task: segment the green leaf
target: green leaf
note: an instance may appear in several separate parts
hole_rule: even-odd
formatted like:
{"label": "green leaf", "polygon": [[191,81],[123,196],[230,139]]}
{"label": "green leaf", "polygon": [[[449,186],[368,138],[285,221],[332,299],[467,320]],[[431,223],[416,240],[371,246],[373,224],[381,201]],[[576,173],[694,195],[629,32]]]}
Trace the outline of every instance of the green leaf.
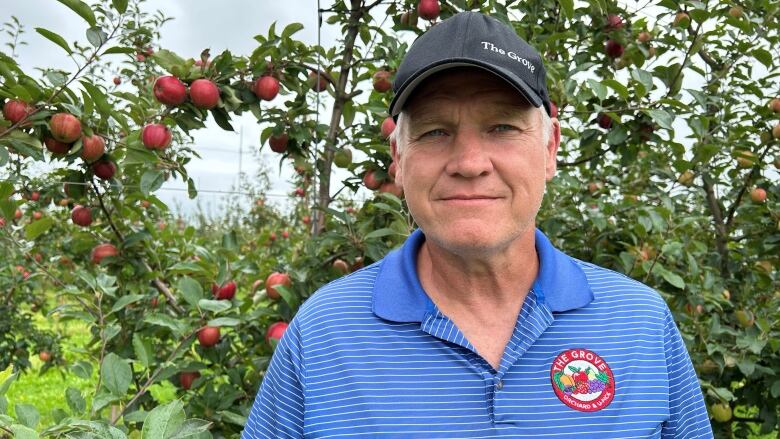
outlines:
{"label": "green leaf", "polygon": [[177,286],[183,297],[186,302],[193,306],[198,306],[199,301],[204,298],[204,293],[200,284],[190,277],[184,276],[178,280]]}
{"label": "green leaf", "polygon": [[589,85],[595,96],[599,98],[599,100],[604,100],[607,96],[608,91],[606,86],[601,83],[597,81],[592,79],[588,79],[587,81]]}
{"label": "green leaf", "polygon": [[72,413],[77,416],[84,413],[86,409],[86,402],[81,393],[78,389],[72,387],[68,387],[66,391],[66,399],[67,403],[70,408]]}
{"label": "green leaf", "polygon": [[50,217],[45,217],[38,220],[36,220],[25,226],[25,235],[27,240],[33,240],[44,233],[48,231],[55,224],[54,220]]}
{"label": "green leaf", "polygon": [[93,12],[90,6],[82,1],[78,0],[56,0],[58,1],[72,10],[82,17],[91,26],[96,26],[96,20]]}
{"label": "green leaf", "polygon": [[175,400],[170,403],[156,407],[146,417],[142,430],[142,439],[170,439],[178,431],[185,421],[185,413],[183,407],[183,403],[179,400]]}
{"label": "green leaf", "polygon": [[124,14],[126,12],[127,8],[128,1],[126,0],[112,0],[112,3],[114,7],[120,14]]}
{"label": "green leaf", "polygon": [[[212,424],[211,422],[199,419],[188,419],[183,424],[173,435],[170,439],[197,439],[210,438],[213,436],[208,431]],[[225,412],[220,412],[221,414]]]}
{"label": "green leaf", "polygon": [[661,273],[662,277],[669,283],[674,286],[681,289],[685,289],[685,282],[682,277],[668,270],[664,269]]}
{"label": "green leaf", "polygon": [[118,397],[124,397],[129,388],[132,378],[132,372],[130,367],[124,359],[112,352],[104,358],[101,369],[101,377],[103,385],[114,395]]}
{"label": "green leaf", "polygon": [[70,371],[75,375],[83,379],[92,379],[92,364],[84,360],[80,360],[71,366]]}
{"label": "green leaf", "polygon": [[216,313],[219,313],[231,308],[232,306],[231,302],[227,300],[214,300],[202,299],[198,302],[198,306],[202,309]]}
{"label": "green leaf", "polygon": [[574,16],[574,1],[572,0],[559,0],[559,3],[563,12],[565,16],[568,20],[572,20]]}
{"label": "green leaf", "polygon": [[284,30],[282,31],[281,38],[284,39],[289,37],[295,33],[303,29],[305,25],[295,22],[297,23],[292,23],[286,26]]}
{"label": "green leaf", "polygon": [[172,330],[175,334],[179,335],[183,334],[186,330],[186,325],[185,323],[165,314],[156,313],[154,314],[149,314],[144,317],[144,322],[155,325],[168,328]]}
{"label": "green leaf", "polygon": [[299,302],[296,295],[290,289],[283,285],[276,285],[274,288],[279,294],[287,305],[292,309],[297,309],[299,305]]}
{"label": "green leaf", "polygon": [[102,53],[105,54],[130,54],[135,53],[136,49],[129,47],[123,47],[115,46],[107,49]]}
{"label": "green leaf", "polygon": [[35,406],[28,404],[16,404],[15,408],[17,420],[22,424],[26,426],[31,428],[35,428],[38,423],[40,419],[40,414]]}
{"label": "green leaf", "polygon": [[8,162],[10,158],[8,151],[6,147],[0,147],[0,166],[3,166],[8,163]]}
{"label": "green leaf", "polygon": [[643,111],[648,115],[660,126],[667,129],[672,130],[672,123],[674,119],[674,116],[668,112],[664,110],[658,109],[648,109]]}
{"label": "green leaf", "polygon": [[91,27],[87,29],[86,34],[87,39],[93,47],[99,47],[106,42],[108,37],[107,33],[98,27]]}
{"label": "green leaf", "polygon": [[204,273],[205,271],[201,266],[195,263],[191,262],[180,262],[168,268],[167,272],[176,274],[197,273]]}
{"label": "green leaf", "polygon": [[133,334],[133,338],[132,342],[136,359],[140,363],[146,368],[150,368],[149,367],[154,357],[151,349],[151,345],[143,340],[141,338],[137,332]]}
{"label": "green leaf", "polygon": [[752,51],[754,58],[763,64],[769,69],[772,65],[773,61],[773,57],[770,52],[761,48],[757,48]]}
{"label": "green leaf", "polygon": [[145,298],[147,296],[138,294],[129,295],[123,296],[114,303],[109,314],[116,312],[124,308],[128,305],[139,301]]}
{"label": "green leaf", "polygon": [[164,181],[164,174],[162,170],[156,169],[149,169],[141,176],[140,189],[145,196],[159,189],[162,185]]}
{"label": "green leaf", "polygon": [[211,113],[214,118],[215,122],[224,130],[229,131],[235,131],[230,122],[230,118],[228,113],[222,108],[216,107],[211,110]]}
{"label": "green leaf", "polygon": [[607,78],[609,79],[603,79],[602,84],[603,84],[611,88],[623,99],[627,99],[629,94],[628,89],[622,84],[616,80]]}
{"label": "green leaf", "polygon": [[239,319],[227,317],[221,317],[214,319],[210,320],[207,324],[209,326],[219,327],[226,326],[237,326],[243,322]]}
{"label": "green leaf", "polygon": [[0,385],[0,396],[5,395],[12,383],[17,379],[18,373],[13,373],[13,365],[9,365],[5,371],[0,372],[0,381],[2,382]]}
{"label": "green leaf", "polygon": [[197,189],[196,189],[194,180],[192,178],[188,178],[187,182],[188,188],[188,196],[190,199],[194,199],[197,195]]}
{"label": "green leaf", "polygon": [[0,182],[0,199],[4,200],[10,197],[14,192],[14,187],[12,183],[7,181],[5,182]]}
{"label": "green leaf", "polygon": [[367,234],[363,239],[368,240],[387,236],[396,234],[397,233],[393,230],[389,228],[381,228],[383,229],[378,229],[371,232]]}
{"label": "green leaf", "polygon": [[16,439],[37,439],[41,436],[34,430],[26,426],[19,424],[14,424],[9,427],[13,433],[13,437]]}
{"label": "green leaf", "polygon": [[39,27],[34,29],[41,35],[59,46],[65,50],[68,54],[72,54],[72,51],[69,46],[65,39],[59,35],[44,28]]}

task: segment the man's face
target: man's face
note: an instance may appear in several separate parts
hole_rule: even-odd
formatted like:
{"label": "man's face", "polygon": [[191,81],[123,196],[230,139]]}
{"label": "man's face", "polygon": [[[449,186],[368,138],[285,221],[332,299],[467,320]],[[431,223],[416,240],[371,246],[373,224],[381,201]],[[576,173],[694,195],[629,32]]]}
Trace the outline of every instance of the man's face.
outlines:
{"label": "man's face", "polygon": [[410,212],[429,240],[451,252],[464,255],[490,254],[505,249],[534,227],[536,215],[541,204],[547,180],[552,178],[556,170],[555,159],[560,137],[557,120],[553,119],[553,129],[549,141],[544,145],[542,121],[538,109],[532,106],[513,88],[501,79],[486,71],[472,68],[448,70],[428,78],[415,92],[403,111],[408,123],[397,148],[393,147],[393,157],[398,166],[396,180],[403,188]]}

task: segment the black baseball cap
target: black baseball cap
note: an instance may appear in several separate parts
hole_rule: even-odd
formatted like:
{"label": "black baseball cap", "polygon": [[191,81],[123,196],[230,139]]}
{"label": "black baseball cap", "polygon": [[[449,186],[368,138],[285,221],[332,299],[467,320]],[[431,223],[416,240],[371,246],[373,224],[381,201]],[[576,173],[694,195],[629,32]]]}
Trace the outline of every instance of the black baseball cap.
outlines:
{"label": "black baseball cap", "polygon": [[460,12],[434,26],[415,40],[398,69],[393,85],[395,95],[390,105],[390,115],[395,119],[416,87],[422,83],[424,79],[440,71],[455,67],[470,66],[484,69],[504,79],[536,107],[544,106],[548,114],[552,114],[546,83],[546,73],[540,54],[525,41],[510,27],[496,19],[477,12]]}

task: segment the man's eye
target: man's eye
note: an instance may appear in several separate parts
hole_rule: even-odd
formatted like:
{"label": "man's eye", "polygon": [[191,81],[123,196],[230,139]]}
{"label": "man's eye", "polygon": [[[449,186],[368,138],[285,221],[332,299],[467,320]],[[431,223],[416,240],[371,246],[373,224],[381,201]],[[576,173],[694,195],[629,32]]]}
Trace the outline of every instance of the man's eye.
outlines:
{"label": "man's eye", "polygon": [[500,125],[496,125],[494,128],[495,131],[509,131],[517,129],[514,126],[506,124],[498,124]]}
{"label": "man's eye", "polygon": [[423,137],[440,136],[445,134],[444,130],[440,129],[434,129],[423,134],[422,138]]}

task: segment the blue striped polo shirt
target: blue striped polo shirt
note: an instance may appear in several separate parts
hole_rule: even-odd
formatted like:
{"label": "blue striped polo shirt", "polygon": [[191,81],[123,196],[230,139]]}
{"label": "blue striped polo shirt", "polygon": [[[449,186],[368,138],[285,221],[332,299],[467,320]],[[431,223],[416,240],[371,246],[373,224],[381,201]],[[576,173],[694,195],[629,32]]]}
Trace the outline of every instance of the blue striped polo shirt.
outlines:
{"label": "blue striped polo shirt", "polygon": [[712,438],[712,433],[699,384],[684,344],[666,304],[654,290],[623,275],[570,257],[554,248],[542,233],[536,230],[536,247],[540,263],[539,273],[523,305],[497,371],[484,360],[448,317],[441,313],[422,288],[416,273],[416,255],[425,238],[419,229],[399,248],[378,262],[321,288],[302,305],[277,347],[245,425],[241,438],[497,438],[501,437],[598,438]]}

